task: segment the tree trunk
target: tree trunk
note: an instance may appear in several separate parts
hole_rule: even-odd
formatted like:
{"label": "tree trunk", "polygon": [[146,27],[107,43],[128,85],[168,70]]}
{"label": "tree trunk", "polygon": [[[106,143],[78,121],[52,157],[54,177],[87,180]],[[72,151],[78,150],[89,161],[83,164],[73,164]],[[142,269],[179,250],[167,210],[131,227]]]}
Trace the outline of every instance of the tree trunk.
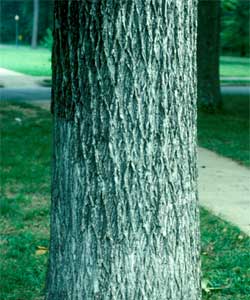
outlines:
{"label": "tree trunk", "polygon": [[39,14],[39,0],[33,0],[33,21],[32,38],[32,45],[31,43],[32,48],[36,48],[37,46],[38,34],[38,30]]}
{"label": "tree trunk", "polygon": [[53,55],[53,88],[52,95],[53,131],[54,135],[51,222],[51,241],[46,293],[46,300],[200,300],[199,221],[197,200],[196,131],[196,1],[165,0],[104,1],[87,1],[56,1]]}
{"label": "tree trunk", "polygon": [[207,109],[214,110],[220,107],[222,103],[220,92],[219,62],[219,56],[220,48],[219,44],[220,38],[220,0],[199,0],[198,9],[198,34],[197,49],[198,89],[198,104],[202,107]]}

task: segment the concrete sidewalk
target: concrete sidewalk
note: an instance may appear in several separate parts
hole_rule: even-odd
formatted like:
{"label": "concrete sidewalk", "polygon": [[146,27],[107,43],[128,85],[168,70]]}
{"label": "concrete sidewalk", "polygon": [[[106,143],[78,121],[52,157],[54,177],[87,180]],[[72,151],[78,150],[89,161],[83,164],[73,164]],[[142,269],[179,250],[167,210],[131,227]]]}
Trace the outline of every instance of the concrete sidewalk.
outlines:
{"label": "concrete sidewalk", "polygon": [[246,96],[250,96],[250,86],[221,86],[221,93],[224,95],[229,95]]}
{"label": "concrete sidewalk", "polygon": [[29,88],[40,87],[42,86],[38,83],[46,79],[50,78],[51,77],[39,76],[31,76],[27,75],[17,72],[9,70],[4,68],[0,68],[0,85],[4,85],[4,88]]}
{"label": "concrete sidewalk", "polygon": [[0,100],[3,101],[30,102],[32,101],[35,105],[38,101],[42,102],[46,102],[46,104],[50,102],[51,94],[51,88],[42,86],[40,84],[44,79],[48,79],[51,77],[37,76],[31,76],[20,73],[6,69],[0,67]]}
{"label": "concrete sidewalk", "polygon": [[213,212],[213,213],[234,224],[247,234],[250,235],[250,169],[240,165],[230,159],[220,156],[213,152],[203,148],[198,148],[198,166],[199,176],[198,183],[200,204]]}

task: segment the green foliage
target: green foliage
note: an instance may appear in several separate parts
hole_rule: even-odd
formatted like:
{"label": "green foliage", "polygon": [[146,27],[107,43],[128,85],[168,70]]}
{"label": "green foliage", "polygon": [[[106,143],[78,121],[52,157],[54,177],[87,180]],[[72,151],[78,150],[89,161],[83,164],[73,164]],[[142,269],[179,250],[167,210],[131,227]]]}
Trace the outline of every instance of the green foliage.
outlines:
{"label": "green foliage", "polygon": [[[30,44],[31,40],[32,33],[33,17],[33,0],[2,0],[1,3],[1,20],[0,24],[1,36],[1,43],[15,43],[15,29],[16,31],[14,16],[17,14],[20,18],[18,22],[19,26],[19,34],[22,35],[23,40],[19,43],[24,44]],[[39,0],[39,16],[38,39],[39,43],[46,34],[46,30],[48,27],[52,27],[53,11],[53,1],[49,0]]]}
{"label": "green foliage", "polygon": [[46,31],[46,34],[44,38],[41,43],[42,46],[51,50],[52,50],[53,40],[53,36],[52,31],[49,27]]}
{"label": "green foliage", "polygon": [[249,1],[241,0],[222,0],[222,8],[221,31],[221,43],[222,49],[224,53],[234,53],[243,56],[250,56],[250,44],[249,40],[250,32],[250,8]]}

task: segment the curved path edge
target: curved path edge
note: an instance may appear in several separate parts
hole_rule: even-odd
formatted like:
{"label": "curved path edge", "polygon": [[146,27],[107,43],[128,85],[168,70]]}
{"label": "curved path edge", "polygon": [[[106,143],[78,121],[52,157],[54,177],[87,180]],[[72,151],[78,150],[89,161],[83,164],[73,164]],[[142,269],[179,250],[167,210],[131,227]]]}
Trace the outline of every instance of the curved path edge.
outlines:
{"label": "curved path edge", "polygon": [[241,229],[245,233],[250,236],[250,169],[240,165],[236,162],[203,148],[198,148],[198,185],[200,204],[211,211],[216,215],[232,223]]}

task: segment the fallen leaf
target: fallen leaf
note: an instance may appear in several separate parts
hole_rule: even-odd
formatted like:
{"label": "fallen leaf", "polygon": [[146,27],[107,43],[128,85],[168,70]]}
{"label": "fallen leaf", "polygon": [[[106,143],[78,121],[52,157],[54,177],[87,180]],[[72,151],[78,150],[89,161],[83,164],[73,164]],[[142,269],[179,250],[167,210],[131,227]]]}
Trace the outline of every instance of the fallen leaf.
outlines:
{"label": "fallen leaf", "polygon": [[43,255],[47,253],[48,252],[48,248],[46,247],[41,246],[37,246],[37,249],[35,253],[37,255]]}
{"label": "fallen leaf", "polygon": [[49,251],[47,250],[36,250],[36,253],[35,254],[39,256],[39,255],[43,255],[47,253]]}

